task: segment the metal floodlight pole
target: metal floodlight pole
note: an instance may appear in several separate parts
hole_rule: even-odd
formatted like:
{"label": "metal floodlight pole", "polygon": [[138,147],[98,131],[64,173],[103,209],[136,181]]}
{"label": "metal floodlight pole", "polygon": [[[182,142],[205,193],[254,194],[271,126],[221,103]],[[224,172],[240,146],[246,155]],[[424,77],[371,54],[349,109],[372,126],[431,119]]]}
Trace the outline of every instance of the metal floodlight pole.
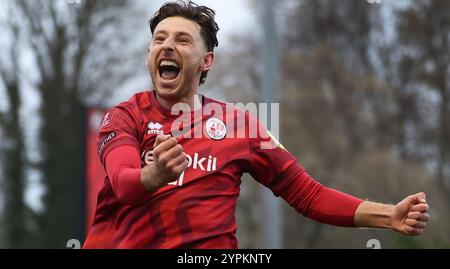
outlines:
{"label": "metal floodlight pole", "polygon": [[[261,21],[263,27],[262,52],[261,54],[263,66],[263,70],[261,88],[261,101],[267,103],[269,115],[271,115],[271,112],[269,103],[274,103],[279,102],[279,49],[276,29],[274,9],[276,2],[275,0],[263,0],[264,9]],[[279,199],[276,198],[271,191],[261,186],[260,197],[262,201],[261,227],[263,248],[277,249],[282,247],[282,217],[280,203]],[[270,130],[272,128],[267,125],[272,121],[267,119],[266,127]]]}

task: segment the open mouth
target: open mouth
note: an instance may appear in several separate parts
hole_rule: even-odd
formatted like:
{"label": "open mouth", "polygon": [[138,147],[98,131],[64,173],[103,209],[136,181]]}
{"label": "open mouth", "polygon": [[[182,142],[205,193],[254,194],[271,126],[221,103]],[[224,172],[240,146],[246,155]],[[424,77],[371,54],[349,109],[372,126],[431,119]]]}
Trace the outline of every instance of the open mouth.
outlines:
{"label": "open mouth", "polygon": [[162,60],[159,65],[158,68],[159,73],[160,77],[166,80],[173,80],[177,78],[180,72],[180,68],[177,62],[176,62],[172,60]]}

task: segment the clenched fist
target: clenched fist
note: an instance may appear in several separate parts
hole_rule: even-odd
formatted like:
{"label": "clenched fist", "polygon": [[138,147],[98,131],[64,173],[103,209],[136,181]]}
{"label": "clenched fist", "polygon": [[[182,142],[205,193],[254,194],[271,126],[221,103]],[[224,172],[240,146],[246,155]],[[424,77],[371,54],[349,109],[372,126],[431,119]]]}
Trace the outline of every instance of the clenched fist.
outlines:
{"label": "clenched fist", "polygon": [[409,196],[397,204],[394,208],[394,212],[392,218],[392,225],[394,230],[402,234],[407,235],[421,235],[426,226],[429,219],[429,206],[426,201],[425,193],[420,193],[413,195]]}
{"label": "clenched fist", "polygon": [[176,139],[168,135],[158,135],[154,144],[153,151],[153,162],[141,169],[141,182],[146,189],[150,192],[153,192],[171,182],[176,181],[183,171],[187,168],[188,164],[187,157],[183,150],[183,147],[177,143]]}
{"label": "clenched fist", "polygon": [[366,201],[362,202],[358,207],[355,213],[355,227],[388,228],[405,235],[414,236],[422,234],[427,225],[429,218],[429,206],[426,200],[425,193],[421,192],[407,197],[395,205],[390,205]]}

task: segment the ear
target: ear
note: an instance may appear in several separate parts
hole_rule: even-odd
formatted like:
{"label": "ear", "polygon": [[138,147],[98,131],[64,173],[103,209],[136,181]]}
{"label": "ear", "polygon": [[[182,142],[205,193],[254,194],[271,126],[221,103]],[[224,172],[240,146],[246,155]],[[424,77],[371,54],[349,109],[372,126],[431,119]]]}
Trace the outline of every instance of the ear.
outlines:
{"label": "ear", "polygon": [[150,47],[147,48],[147,53],[145,63],[146,66],[149,67],[149,59]]}
{"label": "ear", "polygon": [[203,58],[199,68],[201,72],[202,72],[210,70],[214,62],[214,52],[207,52]]}

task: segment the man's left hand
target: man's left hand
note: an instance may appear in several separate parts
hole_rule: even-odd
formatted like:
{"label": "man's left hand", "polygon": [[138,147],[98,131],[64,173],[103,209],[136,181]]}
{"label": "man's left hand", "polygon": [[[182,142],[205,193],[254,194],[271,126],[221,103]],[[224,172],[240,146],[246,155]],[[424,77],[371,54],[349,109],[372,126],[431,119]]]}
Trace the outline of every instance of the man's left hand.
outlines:
{"label": "man's left hand", "polygon": [[407,197],[396,205],[395,205],[393,214],[392,215],[392,229],[402,234],[407,235],[414,236],[421,235],[426,226],[429,219],[429,206],[426,201],[425,193],[421,192]]}

